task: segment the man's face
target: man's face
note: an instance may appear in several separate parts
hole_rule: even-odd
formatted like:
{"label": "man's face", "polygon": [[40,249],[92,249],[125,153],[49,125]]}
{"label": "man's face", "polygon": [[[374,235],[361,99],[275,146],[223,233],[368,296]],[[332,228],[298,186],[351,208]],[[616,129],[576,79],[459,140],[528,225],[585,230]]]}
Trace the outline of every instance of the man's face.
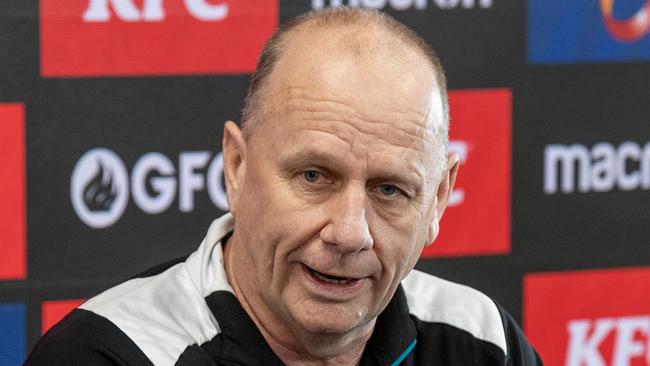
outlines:
{"label": "man's face", "polygon": [[[298,36],[291,52],[284,54],[272,74],[264,99],[268,107],[265,118],[246,143],[241,162],[231,176],[236,177],[236,193],[230,192],[230,202],[236,222],[235,231],[244,259],[238,260],[237,281],[251,296],[248,300],[261,318],[270,313],[295,334],[344,334],[371,322],[387,305],[400,281],[413,268],[425,243],[432,239],[430,229],[437,221],[444,205],[437,202],[440,162],[434,161],[435,143],[432,126],[442,122],[442,108],[432,69],[424,58],[412,50],[361,52],[341,48],[340,42],[326,38],[302,44]],[[319,44],[316,50],[308,44]]]}

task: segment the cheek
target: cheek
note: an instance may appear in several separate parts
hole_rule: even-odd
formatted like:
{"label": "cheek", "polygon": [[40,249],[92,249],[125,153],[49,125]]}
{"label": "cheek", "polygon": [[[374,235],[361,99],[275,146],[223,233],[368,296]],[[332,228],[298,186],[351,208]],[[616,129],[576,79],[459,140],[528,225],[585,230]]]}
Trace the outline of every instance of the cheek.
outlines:
{"label": "cheek", "polygon": [[404,243],[404,246],[395,252],[393,257],[395,262],[396,275],[400,277],[400,280],[412,269],[419,258],[421,250],[423,246],[412,243]]}
{"label": "cheek", "polygon": [[[291,194],[284,181],[280,179],[268,179],[263,181],[260,177],[256,177],[244,190],[244,205],[238,210],[238,216],[242,216],[240,221],[237,217],[237,227],[243,231],[242,236],[247,238],[249,244],[249,255],[254,258],[255,265],[260,268],[257,272],[266,273],[270,277],[270,271],[274,271],[273,276],[279,276],[286,266],[287,259],[291,254],[318,234],[323,215],[321,208],[317,205],[308,205]],[[261,280],[268,282],[270,278],[265,278]]]}
{"label": "cheek", "polygon": [[324,205],[306,200],[296,193],[291,181],[277,175],[269,175],[265,177],[256,177],[247,194],[256,210],[255,216],[258,220],[258,225],[262,224],[267,227],[271,227],[276,236],[280,236],[286,239],[313,235],[319,224],[323,222],[324,216]]}
{"label": "cheek", "polygon": [[380,258],[384,267],[385,274],[396,276],[399,280],[411,270],[417,261],[424,246],[424,233],[427,231],[420,228],[415,228],[411,225],[406,224],[400,227],[392,226],[385,222],[383,225],[379,225],[375,235],[375,244],[376,242],[375,250]]}

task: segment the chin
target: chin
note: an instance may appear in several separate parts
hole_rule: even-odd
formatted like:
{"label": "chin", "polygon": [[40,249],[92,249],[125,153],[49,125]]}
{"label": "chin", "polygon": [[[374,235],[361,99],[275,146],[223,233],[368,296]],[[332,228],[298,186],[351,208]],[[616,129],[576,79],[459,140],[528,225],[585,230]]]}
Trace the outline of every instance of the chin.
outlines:
{"label": "chin", "polygon": [[347,304],[321,304],[318,306],[305,306],[294,313],[294,319],[303,332],[316,336],[335,336],[339,338],[347,333],[351,334],[358,330],[361,330],[368,321],[364,315],[368,312],[366,311],[357,311],[354,306]]}

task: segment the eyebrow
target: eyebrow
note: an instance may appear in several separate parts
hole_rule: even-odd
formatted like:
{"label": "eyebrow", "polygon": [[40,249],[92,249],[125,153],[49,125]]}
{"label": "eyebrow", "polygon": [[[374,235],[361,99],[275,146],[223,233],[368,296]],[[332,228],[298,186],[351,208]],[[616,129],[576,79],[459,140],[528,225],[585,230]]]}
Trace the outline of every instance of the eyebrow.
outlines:
{"label": "eyebrow", "polygon": [[342,169],[344,164],[339,163],[340,157],[336,156],[336,154],[331,151],[327,151],[320,148],[312,148],[308,147],[295,151],[288,152],[283,156],[281,158],[281,164],[283,169],[291,171],[296,170],[311,165],[333,165],[336,170]]}
{"label": "eyebrow", "polygon": [[[339,173],[345,169],[347,159],[342,159],[347,153],[338,153],[320,148],[307,147],[294,152],[288,152],[285,156],[281,158],[281,165],[284,171],[292,172],[311,165],[319,166],[327,169],[331,169],[333,173]],[[424,183],[424,174],[419,170],[414,167],[403,169],[392,169],[404,165],[394,161],[387,164],[383,164],[375,167],[367,178],[370,181],[380,181],[384,180],[389,181],[402,182],[416,189],[420,188]]]}

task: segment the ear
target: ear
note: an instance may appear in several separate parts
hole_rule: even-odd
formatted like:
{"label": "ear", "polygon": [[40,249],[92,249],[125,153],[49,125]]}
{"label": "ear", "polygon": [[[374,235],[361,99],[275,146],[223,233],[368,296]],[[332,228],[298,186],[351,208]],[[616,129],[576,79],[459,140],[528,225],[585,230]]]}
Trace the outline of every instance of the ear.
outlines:
{"label": "ear", "polygon": [[246,165],[246,150],[247,146],[240,128],[232,121],[227,121],[224,127],[223,140],[222,144],[224,173],[227,199],[230,212],[234,215],[236,211],[237,203],[245,175]]}
{"label": "ear", "polygon": [[434,206],[434,214],[429,228],[428,243],[429,244],[433,243],[437,237],[439,232],[439,223],[447,206],[451,194],[454,186],[460,163],[460,159],[458,153],[449,153],[447,161],[447,166],[442,175],[437,191]]}

